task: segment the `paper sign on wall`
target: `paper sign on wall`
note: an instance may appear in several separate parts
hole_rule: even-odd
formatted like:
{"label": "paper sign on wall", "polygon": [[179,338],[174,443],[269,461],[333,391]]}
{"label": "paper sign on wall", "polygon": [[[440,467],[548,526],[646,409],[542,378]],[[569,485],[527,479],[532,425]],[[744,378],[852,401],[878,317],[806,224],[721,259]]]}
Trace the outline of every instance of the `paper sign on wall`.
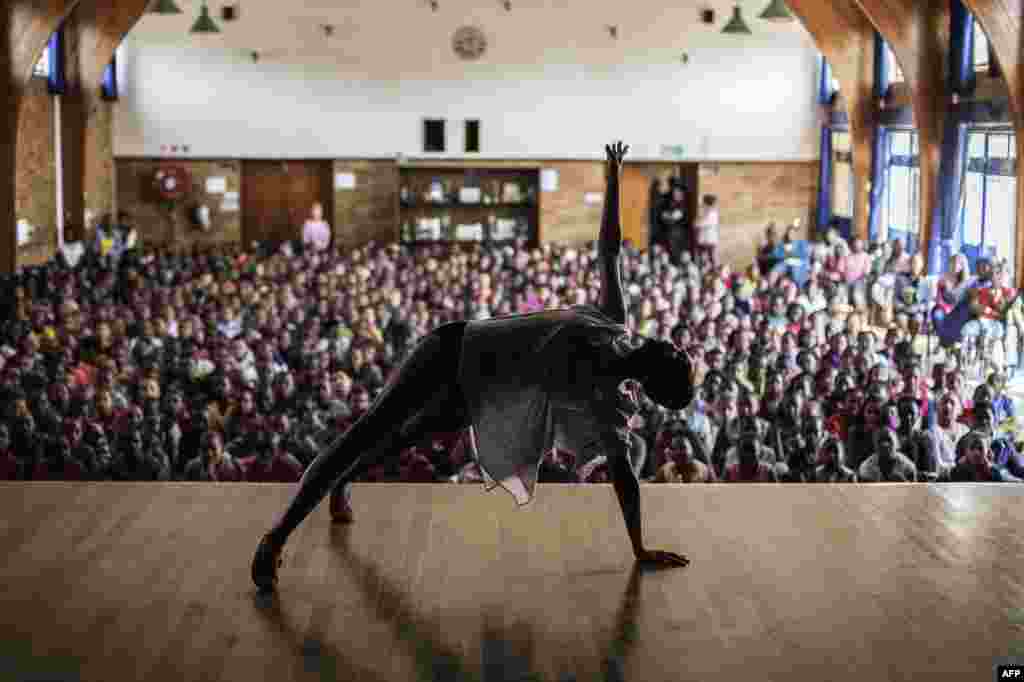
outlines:
{"label": "paper sign on wall", "polygon": [[356,178],[354,173],[350,172],[340,172],[335,174],[335,190],[351,190],[355,189],[356,183]]}
{"label": "paper sign on wall", "polygon": [[235,212],[239,211],[239,192],[225,192],[221,205],[221,212]]}
{"label": "paper sign on wall", "polygon": [[541,192],[553,192],[558,190],[559,184],[559,175],[557,169],[542,169],[540,175]]}
{"label": "paper sign on wall", "polygon": [[584,205],[590,206],[594,205],[598,205],[602,203],[604,197],[603,193],[599,192],[586,192],[583,199]]}
{"label": "paper sign on wall", "polygon": [[206,194],[224,194],[227,190],[227,181],[226,177],[212,176],[214,177],[208,177],[206,181]]}

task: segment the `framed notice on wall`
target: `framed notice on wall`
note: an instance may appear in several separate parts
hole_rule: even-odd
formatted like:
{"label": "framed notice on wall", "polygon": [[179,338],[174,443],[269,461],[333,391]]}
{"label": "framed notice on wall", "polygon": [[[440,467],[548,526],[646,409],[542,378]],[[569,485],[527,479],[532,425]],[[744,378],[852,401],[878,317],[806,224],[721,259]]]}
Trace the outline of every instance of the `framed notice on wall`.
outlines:
{"label": "framed notice on wall", "polygon": [[206,179],[206,194],[224,194],[227,190],[227,181],[226,177],[213,176]]}
{"label": "framed notice on wall", "polygon": [[356,180],[355,173],[349,172],[339,172],[335,174],[335,180],[334,182],[335,190],[353,190],[356,186]]}

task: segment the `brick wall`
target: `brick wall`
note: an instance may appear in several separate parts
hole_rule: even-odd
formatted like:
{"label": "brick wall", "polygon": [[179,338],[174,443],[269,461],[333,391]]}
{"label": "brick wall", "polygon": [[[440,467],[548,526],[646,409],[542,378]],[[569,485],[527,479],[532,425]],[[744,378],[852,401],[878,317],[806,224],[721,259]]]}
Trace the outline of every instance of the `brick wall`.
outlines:
{"label": "brick wall", "polygon": [[765,162],[701,164],[698,173],[698,191],[700,195],[713,194],[718,197],[721,224],[719,252],[719,259],[736,267],[748,265],[752,262],[757,245],[768,222],[775,221],[780,227],[799,217],[809,231],[816,202],[819,163],[814,162]]}
{"label": "brick wall", "polygon": [[333,232],[338,243],[354,247],[375,240],[379,242],[391,242],[397,238],[399,186],[398,164],[392,160],[335,160],[334,173],[355,173],[355,189],[334,189],[334,216],[331,222]]}
{"label": "brick wall", "polygon": [[85,96],[85,114],[83,171],[84,211],[85,222],[88,227],[105,214],[112,214],[114,209],[114,169],[112,124],[113,102],[103,101],[98,92],[90,93]]}
{"label": "brick wall", "polygon": [[15,179],[15,219],[25,219],[36,226],[35,238],[32,243],[18,249],[16,265],[21,266],[38,264],[46,261],[55,250],[57,241],[56,226],[56,183],[54,119],[54,104],[52,98],[47,92],[45,79],[31,79],[23,99],[18,131]]}
{"label": "brick wall", "polygon": [[565,241],[571,243],[583,243],[597,238],[603,208],[602,204],[586,205],[583,198],[586,193],[605,193],[605,178],[604,163],[600,161],[546,161],[540,167],[557,170],[559,178],[558,189],[553,192],[540,192],[540,241]]}
{"label": "brick wall", "polygon": [[[736,265],[748,264],[765,225],[772,219],[781,225],[799,217],[810,227],[816,198],[818,162],[736,162],[700,165],[697,183],[698,194],[713,193],[719,197],[721,218],[721,252],[724,259]],[[397,235],[398,165],[392,160],[336,160],[333,172],[354,172],[356,179],[355,190],[335,190],[332,229],[342,244],[359,245],[371,240],[390,241]],[[558,191],[540,193],[540,240],[584,243],[597,237],[603,204],[585,205],[584,195],[590,192],[603,194],[605,187],[604,164],[600,161],[545,161],[529,163],[516,161],[480,163],[485,166],[554,168],[560,174]],[[207,236],[188,225],[185,207],[177,209],[175,233],[162,208],[150,199],[149,183],[160,162],[153,160],[120,159],[116,160],[118,207],[133,214],[143,236],[157,244],[231,241],[240,239],[240,214],[221,214],[214,210],[215,231]],[[238,191],[240,180],[240,161],[180,161],[192,172],[194,189],[202,199],[206,177],[214,174],[228,177],[229,191]],[[652,176],[671,169],[670,165],[652,163],[644,172]],[[209,197],[211,209],[220,206],[220,197]]]}
{"label": "brick wall", "polygon": [[[173,164],[185,167],[191,175],[192,190],[187,199],[181,200],[171,213],[156,196],[152,186],[154,176],[159,167],[167,162],[155,159],[116,159],[115,163],[118,211],[127,211],[132,217],[142,239],[146,245],[171,247],[177,249],[191,248],[194,244],[207,246],[223,243],[238,242],[241,238],[241,211],[227,212],[221,210],[222,194],[206,195],[206,180],[210,177],[226,177],[228,192],[240,192],[241,178],[241,162],[237,160],[176,160]],[[211,230],[204,232],[195,227],[190,220],[190,210],[202,202],[211,209]]]}

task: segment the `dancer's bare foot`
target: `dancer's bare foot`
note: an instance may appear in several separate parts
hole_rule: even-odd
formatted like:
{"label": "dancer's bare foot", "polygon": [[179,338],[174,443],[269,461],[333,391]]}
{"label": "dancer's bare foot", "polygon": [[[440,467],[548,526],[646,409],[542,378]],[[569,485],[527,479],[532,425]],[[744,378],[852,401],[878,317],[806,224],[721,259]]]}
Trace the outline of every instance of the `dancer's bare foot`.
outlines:
{"label": "dancer's bare foot", "polygon": [[343,488],[338,488],[331,492],[330,501],[330,511],[332,522],[337,523],[352,523],[354,519],[353,512],[347,492]]}
{"label": "dancer's bare foot", "polygon": [[277,582],[277,568],[283,564],[282,556],[283,544],[277,544],[268,533],[261,539],[252,563],[251,572],[253,581],[261,591],[273,591]]}

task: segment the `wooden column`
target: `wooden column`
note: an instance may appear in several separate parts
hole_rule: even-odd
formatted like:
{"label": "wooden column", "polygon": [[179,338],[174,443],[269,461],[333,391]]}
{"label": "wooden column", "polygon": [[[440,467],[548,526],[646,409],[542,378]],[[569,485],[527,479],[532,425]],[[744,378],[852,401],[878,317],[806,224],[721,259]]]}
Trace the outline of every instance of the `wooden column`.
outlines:
{"label": "wooden column", "polygon": [[916,0],[855,0],[891,47],[904,74],[910,94],[920,147],[920,210],[919,237],[926,256],[930,256],[931,233],[937,204],[943,127],[950,100],[946,94],[950,44],[950,7],[948,1],[920,2]]}
{"label": "wooden column", "polygon": [[[987,35],[1006,82],[1015,123],[1018,160],[1024,159],[1024,89],[1022,83],[1024,68],[1021,63],[1022,44],[1022,24],[1024,20],[1024,5],[1020,2],[1009,2],[997,0],[964,0],[966,4],[979,22]],[[1022,217],[1024,213],[1024,166],[1019,161],[1017,184],[1018,192],[1017,213],[1016,268],[1018,281],[1024,281],[1024,240],[1021,233]]]}
{"label": "wooden column", "polygon": [[9,0],[0,6],[0,101],[4,101],[3,113],[0,117],[0,273],[12,273],[17,265],[15,198],[15,173],[18,120],[24,88],[49,38],[78,0]]}
{"label": "wooden column", "polygon": [[68,237],[83,238],[86,227],[86,208],[95,213],[112,211],[114,179],[112,141],[110,127],[109,105],[101,100],[100,96],[103,73],[124,37],[145,12],[149,0],[81,0],[69,19],[66,31],[68,50],[68,94],[64,101],[63,118],[65,165],[65,206],[72,224],[81,231]]}
{"label": "wooden column", "polygon": [[854,0],[788,0],[787,5],[800,19],[827,60],[840,86],[840,93],[848,111],[853,160],[854,181],[855,185],[853,234],[859,238],[868,239],[870,179],[874,132],[877,120],[877,109],[873,95],[873,69],[874,27]]}

